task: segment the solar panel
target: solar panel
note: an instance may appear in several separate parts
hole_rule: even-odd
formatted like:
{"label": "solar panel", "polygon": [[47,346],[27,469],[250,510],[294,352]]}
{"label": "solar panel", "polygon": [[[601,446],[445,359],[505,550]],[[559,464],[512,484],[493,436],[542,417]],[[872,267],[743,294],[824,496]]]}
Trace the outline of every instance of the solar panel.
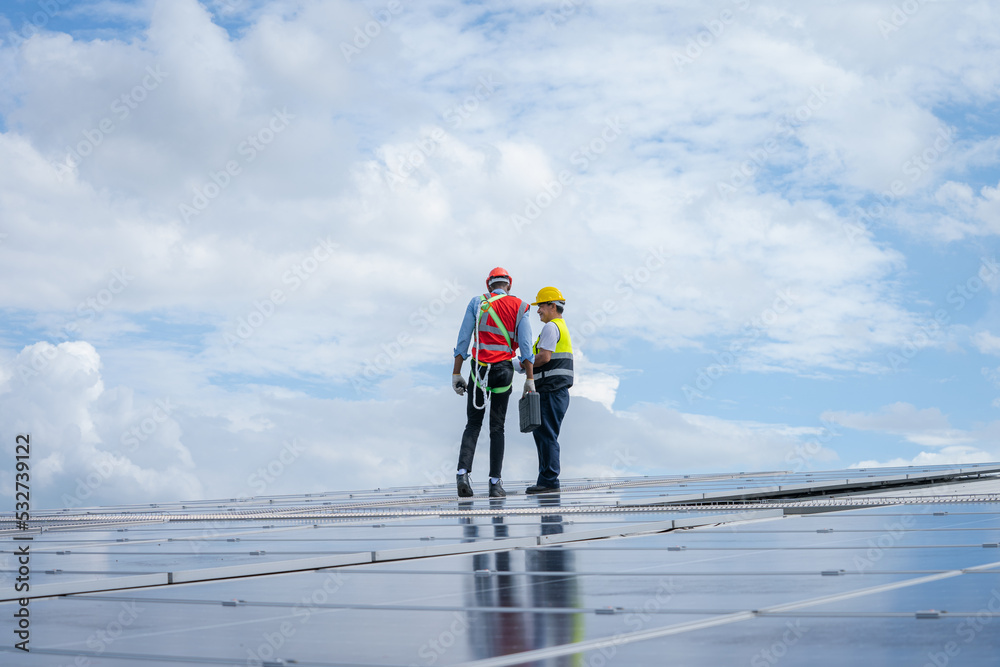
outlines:
{"label": "solar panel", "polygon": [[29,531],[14,531],[8,515],[2,525],[3,633],[15,637],[17,548],[31,537],[31,653],[17,652],[11,639],[0,650],[18,665],[129,664],[471,665],[574,664],[794,665],[935,663],[994,664],[999,635],[987,624],[1000,606],[1000,514],[995,464],[801,473],[755,473],[571,481],[559,495],[458,499],[450,487],[414,488],[58,511],[38,515]]}

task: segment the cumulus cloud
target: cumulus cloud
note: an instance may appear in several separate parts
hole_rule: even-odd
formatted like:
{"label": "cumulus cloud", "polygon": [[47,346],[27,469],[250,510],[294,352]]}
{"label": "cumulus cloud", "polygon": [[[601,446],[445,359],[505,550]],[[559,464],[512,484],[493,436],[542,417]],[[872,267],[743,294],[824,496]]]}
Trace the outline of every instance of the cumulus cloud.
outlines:
{"label": "cumulus cloud", "polygon": [[[62,269],[14,297],[23,306],[73,307],[107,280],[108,267],[126,266],[137,278],[115,308],[132,314],[170,308],[220,329],[216,343],[274,289],[287,289],[283,274],[322,237],[339,244],[337,260],[324,265],[280,317],[309,316],[332,290],[338,292],[342,316],[286,326],[270,320],[268,346],[277,351],[326,345],[344,351],[319,372],[341,376],[357,371],[347,359],[375,354],[364,341],[378,342],[352,324],[360,314],[382,330],[403,329],[394,311],[371,306],[388,301],[420,304],[444,281],[483,273],[476,253],[485,230],[497,230],[490,243],[499,257],[517,257],[536,234],[563,238],[552,266],[517,265],[518,284],[588,285],[575,302],[587,316],[609,300],[618,311],[592,344],[624,331],[654,341],[667,329],[673,346],[697,346],[705,334],[733,334],[762,313],[781,289],[798,295],[792,312],[750,347],[762,364],[851,368],[875,347],[900,338],[914,324],[883,281],[901,268],[903,258],[863,237],[851,238],[837,212],[821,203],[794,203],[748,190],[719,199],[717,166],[727,169],[774,130],[751,125],[744,145],[730,146],[715,166],[694,155],[678,154],[686,175],[670,180],[667,165],[642,173],[631,162],[632,152],[652,150],[651,138],[664,134],[673,147],[683,127],[700,137],[688,109],[709,108],[718,128],[738,121],[753,91],[739,82],[720,97],[690,70],[665,72],[692,95],[684,107],[638,83],[653,73],[650,62],[625,48],[613,52],[617,67],[589,71],[536,69],[539,41],[526,53],[477,29],[462,33],[468,49],[477,54],[462,76],[419,89],[403,83],[406,68],[431,69],[441,56],[403,62],[401,35],[412,48],[422,32],[459,31],[466,9],[426,22],[421,13],[403,14],[349,64],[334,47],[370,18],[345,3],[307,3],[294,16],[267,10],[239,37],[225,32],[202,6],[188,0],[154,5],[145,41],[88,42],[44,32],[24,42],[16,92],[21,103],[7,115],[18,131],[5,135],[8,165],[30,163],[12,176],[9,187],[38,192],[8,210],[21,222],[16,248],[27,250],[26,231],[34,228]],[[766,108],[795,110],[812,95],[810,85],[829,82],[829,96],[856,86],[857,76],[808,53],[793,69],[767,59],[775,71]],[[543,85],[542,77],[556,77],[546,85],[586,91],[574,104],[588,111],[568,120],[526,96]],[[414,111],[367,127],[352,117],[385,94]],[[846,133],[829,122],[857,106],[825,100],[807,121],[829,141]],[[608,29],[599,17],[582,11],[567,30],[556,31],[552,49],[577,49],[568,37]],[[593,94],[593,85],[609,85],[624,72],[632,73],[613,106]],[[769,35],[759,31],[752,42],[720,40],[719,49],[760,52]],[[107,232],[100,243],[82,237],[68,212]],[[251,373],[255,359],[226,353],[227,367]],[[411,347],[403,365],[430,360],[432,345]],[[381,89],[371,75],[389,62],[400,66]],[[537,34],[551,31],[545,20],[513,15]],[[68,230],[54,246],[41,231],[53,224]],[[455,258],[447,271],[426,261],[435,252]],[[785,156],[800,141],[814,141],[799,132],[780,151]],[[922,131],[894,117],[885,122],[901,131]],[[653,272],[645,269],[650,252],[664,255]],[[714,151],[717,136],[696,139]],[[275,132],[274,113],[289,115]],[[273,365],[296,364],[291,353]],[[627,216],[608,203],[625,202]],[[94,246],[85,263],[80,246]],[[805,43],[782,47],[801,54]],[[856,162],[874,166],[870,152]],[[100,133],[105,117],[115,129]]]}
{"label": "cumulus cloud", "polygon": [[621,369],[602,364],[594,364],[582,351],[574,353],[574,384],[570,389],[570,395],[574,397],[581,397],[602,405],[611,412],[613,408],[617,390],[620,383],[619,376]]}
{"label": "cumulus cloud", "polygon": [[[884,357],[925,327],[924,304],[905,289],[910,257],[883,235],[886,228],[955,243],[996,232],[996,187],[972,184],[971,170],[995,163],[996,142],[961,131],[943,144],[940,133],[951,127],[937,110],[956,99],[980,106],[996,98],[998,35],[985,3],[922,3],[918,13],[886,33],[887,7],[860,0],[824,7],[781,0],[746,4],[705,40],[701,35],[719,12],[696,3],[651,10],[647,3],[576,5],[573,12],[431,1],[376,16],[353,1],[266,2],[243,8],[185,0],[160,0],[115,13],[129,28],[106,40],[88,32],[44,30],[0,46],[0,307],[13,323],[5,335],[4,385],[54,448],[42,458],[40,477],[51,489],[72,487],[98,467],[111,470],[92,500],[135,500],[146,494],[229,495],[426,481],[452,465],[462,411],[444,389],[458,322],[490,267],[501,264],[513,272],[515,295],[555,283],[567,296],[567,321],[580,356],[580,378],[567,428],[583,456],[567,457],[567,472],[606,474],[635,457],[637,471],[776,465],[817,434],[806,427],[680,412],[657,385],[641,405],[620,404],[626,379],[669,376],[657,354],[713,354],[745,373],[861,376],[885,370]],[[932,447],[958,446],[972,438],[936,410],[900,403],[876,413],[829,412],[846,427],[893,433]],[[121,438],[150,419],[157,424],[144,446],[122,454]],[[978,49],[929,50],[925,45],[945,33]],[[18,368],[50,352],[54,357],[36,377],[20,378]],[[518,476],[533,477],[531,447],[510,469]],[[972,340],[981,353],[993,353],[994,339],[985,330]],[[813,458],[835,461],[834,445],[826,442]],[[159,399],[173,406],[166,420],[156,421]],[[19,381],[51,389],[14,392]],[[996,291],[996,275],[979,283]]]}
{"label": "cumulus cloud", "polygon": [[[204,491],[194,473],[194,462],[190,451],[182,442],[182,433],[169,402],[138,406],[130,389],[118,387],[107,390],[102,379],[100,357],[92,345],[84,342],[64,342],[57,346],[41,342],[23,349],[5,369],[5,380],[0,390],[5,399],[0,410],[11,431],[29,435],[32,443],[31,460],[33,507],[89,506],[111,502],[143,502],[150,498],[199,497]],[[13,493],[13,474],[5,470],[0,478],[5,493]]]}

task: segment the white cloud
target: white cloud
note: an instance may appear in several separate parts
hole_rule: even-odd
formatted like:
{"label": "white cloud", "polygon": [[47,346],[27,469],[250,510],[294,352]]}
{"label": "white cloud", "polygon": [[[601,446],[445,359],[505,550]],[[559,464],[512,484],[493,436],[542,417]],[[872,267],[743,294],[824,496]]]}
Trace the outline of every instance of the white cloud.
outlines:
{"label": "white cloud", "polygon": [[924,451],[909,459],[897,458],[882,462],[875,460],[867,460],[852,464],[850,468],[868,468],[943,465],[954,465],[976,463],[985,463],[995,461],[998,456],[994,453],[990,453],[971,446],[951,445],[936,451],[928,452]]}
{"label": "white cloud", "polygon": [[[246,27],[228,32],[195,0],[162,0],[125,12],[121,4],[103,7],[117,17],[149,22],[130,38],[94,39],[44,31],[21,44],[0,46],[0,234],[0,304],[43,333],[22,341],[81,339],[100,353],[107,390],[53,375],[56,394],[24,398],[51,430],[78,432],[83,449],[56,448],[46,464],[52,479],[69,482],[100,462],[119,462],[104,489],[125,499],[170,486],[195,493],[244,493],[251,475],[292,437],[303,447],[302,460],[327,462],[296,473],[310,489],[343,482],[372,486],[410,479],[425,457],[449,464],[461,414],[439,391],[438,365],[447,365],[463,309],[492,265],[511,269],[517,295],[554,283],[567,295],[567,320],[582,356],[573,412],[603,438],[567,464],[580,472],[612,469],[601,449],[636,442],[648,471],[720,461],[749,467],[778,462],[808,434],[777,425],[689,415],[658,404],[613,409],[626,373],[669,376],[673,369],[602,362],[620,347],[730,353],[745,373],[868,374],[884,370],[883,354],[913,338],[925,309],[904,287],[909,258],[879,235],[882,222],[953,241],[996,232],[996,188],[972,189],[961,169],[995,164],[996,144],[960,137],[900,195],[903,211],[858,230],[852,205],[908,176],[906,163],[931,145],[943,124],[935,110],[959,97],[980,105],[995,98],[997,33],[982,2],[953,7],[926,2],[905,26],[884,38],[877,25],[887,6],[855,0],[832,9],[810,3],[754,2],[685,67],[674,58],[717,12],[698,3],[652,11],[647,4],[587,5],[558,20],[517,6],[485,16],[480,5],[410,4],[349,60],[341,49],[371,17],[364,6],[346,2],[265,3],[240,11]],[[884,430],[936,448],[970,441],[939,412],[897,406],[877,414],[834,413],[854,428]],[[165,396],[181,405],[157,433],[165,458],[114,457],[116,434]],[[979,49],[926,49],[939,35],[960,35]],[[62,418],[42,417],[45,402],[75,407]],[[284,413],[325,423],[300,431]],[[985,330],[972,340],[984,352],[996,346]],[[294,489],[286,475],[268,488]],[[427,414],[446,420],[416,427]],[[326,238],[336,248],[314,255]]]}
{"label": "white cloud", "polygon": [[994,336],[987,331],[981,331],[972,336],[972,343],[981,353],[988,354],[1000,354],[1000,337]]}
{"label": "white cloud", "polygon": [[[422,303],[445,281],[483,273],[480,246],[488,229],[497,258],[520,258],[539,235],[557,235],[563,242],[546,265],[528,261],[513,265],[519,286],[559,283],[588,288],[571,292],[576,315],[589,316],[610,301],[618,311],[587,343],[599,346],[622,332],[675,347],[698,346],[705,335],[735,336],[766,312],[781,289],[797,295],[790,314],[760,328],[744,356],[746,366],[853,369],[873,350],[901,339],[915,324],[885,281],[904,265],[901,255],[845,233],[845,222],[827,205],[746,192],[730,200],[716,198],[719,170],[738,166],[746,152],[775,131],[770,125],[755,125],[711,165],[695,154],[681,156],[685,176],[667,179],[673,167],[636,168],[629,160],[653,136],[677,137],[682,125],[696,134],[702,125],[680,120],[693,108],[710,108],[717,129],[738,122],[748,101],[759,95],[741,74],[722,96],[692,73],[669,72],[692,96],[681,106],[638,82],[653,74],[652,63],[621,45],[613,54],[614,69],[537,71],[537,54],[557,48],[575,49],[569,35],[616,28],[585,12],[525,53],[478,30],[463,34],[475,57],[462,79],[418,89],[404,82],[407,68],[433,68],[441,54],[402,63],[400,49],[414,48],[421,32],[459,31],[462,12],[425,22],[420,12],[404,13],[349,65],[333,45],[368,17],[343,3],[306,3],[297,15],[263,12],[244,35],[234,38],[213,23],[204,8],[188,0],[156,3],[145,42],[85,44],[62,35],[40,34],[24,45],[19,109],[9,115],[23,129],[5,136],[35,167],[46,192],[8,210],[22,228],[67,227],[65,241],[44,252],[62,270],[13,297],[20,303],[72,308],[102,287],[110,267],[127,266],[137,279],[114,305],[122,315],[171,308],[218,327],[206,354],[231,371],[254,372],[263,346],[278,356],[263,367],[297,369],[303,348],[324,349],[319,372],[341,379],[357,371],[352,359],[372,357],[394,332],[406,332],[396,309],[373,308],[382,303]],[[772,69],[765,108],[796,110],[820,83],[865,95],[857,73],[844,71],[802,44],[780,44],[793,58],[770,59],[766,31],[719,41],[719,54],[742,48]],[[335,262],[325,265],[250,345],[253,355],[232,355],[215,344],[271,290],[285,288],[280,277],[319,237],[329,237],[341,247]],[[161,67],[166,78],[80,163],[76,177],[58,181],[47,165],[109,113],[109,103],[141,82],[147,67]],[[345,118],[372,105],[372,95],[384,95],[414,109],[412,115],[373,119],[377,126],[328,119],[331,105]],[[548,76],[557,89],[578,90],[571,102],[583,111],[568,118],[525,96]],[[566,169],[574,181],[519,235],[512,222]],[[798,136],[809,145],[846,136],[831,120],[858,105],[827,101],[808,121],[825,137]],[[286,108],[295,119],[251,160],[237,148],[267,127],[274,108]],[[187,225],[180,221],[179,205],[191,205],[231,161],[240,171]],[[584,83],[590,77],[607,86],[625,73],[632,79],[612,106]],[[412,345],[396,368],[427,361],[451,333],[443,331],[434,345]],[[413,155],[412,175],[391,188],[386,176]],[[446,112],[472,98],[477,103],[456,129]],[[358,72],[372,72],[389,62],[398,67],[383,84]],[[371,147],[360,153],[343,142],[349,126]],[[91,79],[66,86],[52,85],[82,66]],[[654,272],[644,268],[650,252],[665,252],[670,259]],[[540,34],[551,32],[545,21],[511,15]],[[331,290],[338,292],[340,317],[321,307]],[[897,119],[890,109],[888,123],[902,133],[923,131]],[[495,72],[497,82],[481,100],[482,72]],[[98,240],[76,231],[87,227],[107,230]],[[427,263],[434,254],[451,258],[447,266]],[[856,158],[863,166],[877,163],[868,154]],[[86,85],[84,102],[68,103]],[[721,135],[701,140],[714,148]]]}
{"label": "white cloud", "polygon": [[[386,399],[316,399],[297,392],[254,384],[230,393],[211,386],[183,387],[188,374],[163,373],[161,397],[139,399],[129,387],[104,388],[101,359],[90,344],[77,342],[53,346],[43,342],[25,349],[4,367],[4,418],[14,432],[32,433],[33,496],[37,507],[147,502],[452,483],[465,416],[465,401],[446,387],[417,386],[404,374],[396,374],[382,386]],[[684,413],[663,405],[641,405],[631,410],[611,412],[608,405],[577,395],[572,398],[561,436],[564,477],[652,474],[658,471],[705,471],[717,469],[720,461],[740,469],[798,469],[835,458],[833,452],[813,442],[818,429],[735,421]],[[508,411],[505,479],[533,480],[538,462],[531,437],[516,432],[516,407]],[[480,436],[474,479],[482,480],[489,447],[486,431]],[[9,494],[12,481],[9,472],[0,473],[0,488]],[[168,369],[171,362],[165,358],[152,366]]]}
{"label": "white cloud", "polygon": [[902,436],[909,442],[928,447],[948,447],[970,442],[974,442],[978,439],[975,433],[950,427],[948,418],[936,408],[919,409],[908,403],[898,402],[884,407],[877,413],[853,413],[830,411],[823,414],[820,418],[852,429],[879,432]]}
{"label": "white cloud", "polygon": [[621,373],[621,369],[602,364],[597,364],[589,360],[583,352],[574,352],[574,383],[570,390],[570,396],[584,398],[604,406],[608,410],[612,412],[620,380],[616,373]]}
{"label": "white cloud", "polygon": [[719,470],[719,461],[725,461],[726,470],[800,470],[837,458],[832,451],[815,441],[819,429],[790,427],[786,425],[727,420],[705,415],[685,413],[665,405],[641,404],[631,409],[612,412],[586,409],[590,405],[572,401],[560,437],[564,472],[570,476],[636,476],[682,472]]}
{"label": "white cloud", "polygon": [[823,419],[835,422],[850,428],[865,430],[890,430],[929,429],[940,430],[948,428],[948,419],[936,408],[929,408],[920,410],[911,404],[898,402],[882,408],[878,414],[864,413],[829,412],[822,415]]}
{"label": "white cloud", "polygon": [[[5,369],[6,380],[0,392],[5,395],[0,415],[12,432],[30,434],[33,507],[43,508],[143,501],[148,498],[201,497],[204,492],[194,472],[194,463],[189,449],[182,443],[181,432],[170,404],[136,405],[131,390],[121,387],[106,389],[102,380],[100,358],[93,346],[84,342],[65,342],[56,346],[43,342],[24,348]],[[13,473],[6,471],[0,474],[0,486],[5,494],[13,494]]]}

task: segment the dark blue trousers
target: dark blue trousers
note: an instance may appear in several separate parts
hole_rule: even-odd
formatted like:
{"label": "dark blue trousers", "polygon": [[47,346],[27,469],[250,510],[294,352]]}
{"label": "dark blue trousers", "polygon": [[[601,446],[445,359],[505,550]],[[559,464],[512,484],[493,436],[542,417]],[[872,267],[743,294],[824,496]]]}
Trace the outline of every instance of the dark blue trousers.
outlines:
{"label": "dark blue trousers", "polygon": [[536,485],[557,489],[560,485],[559,478],[560,470],[560,449],[558,438],[562,421],[569,405],[569,398],[568,387],[551,392],[539,391],[541,414],[541,425],[532,432],[535,441],[539,463],[539,469]]}

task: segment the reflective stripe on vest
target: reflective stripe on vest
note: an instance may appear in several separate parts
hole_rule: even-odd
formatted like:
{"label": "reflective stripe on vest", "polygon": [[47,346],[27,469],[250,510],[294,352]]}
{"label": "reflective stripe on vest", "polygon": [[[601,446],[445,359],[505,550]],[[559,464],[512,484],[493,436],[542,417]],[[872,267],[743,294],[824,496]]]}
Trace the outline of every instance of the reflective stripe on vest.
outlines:
{"label": "reflective stripe on vest", "polygon": [[[550,360],[543,365],[535,367],[534,374],[536,390],[540,392],[554,391],[572,386],[574,377],[573,364],[573,353],[570,335],[563,319],[556,318],[550,321],[558,327],[560,335],[556,345],[556,350],[552,352]],[[538,343],[539,337],[533,347],[534,354],[538,355]]]}
{"label": "reflective stripe on vest", "polygon": [[476,346],[476,349],[483,350],[497,351],[504,352],[510,350],[509,346],[505,345],[495,345],[481,344]]}
{"label": "reflective stripe on vest", "polygon": [[479,330],[483,332],[487,332],[502,336],[504,335],[504,331],[499,328],[489,325],[480,323]]}
{"label": "reflective stripe on vest", "polygon": [[557,368],[553,369],[549,369],[535,375],[536,380],[545,377],[566,376],[573,377],[574,373],[572,369]]}

